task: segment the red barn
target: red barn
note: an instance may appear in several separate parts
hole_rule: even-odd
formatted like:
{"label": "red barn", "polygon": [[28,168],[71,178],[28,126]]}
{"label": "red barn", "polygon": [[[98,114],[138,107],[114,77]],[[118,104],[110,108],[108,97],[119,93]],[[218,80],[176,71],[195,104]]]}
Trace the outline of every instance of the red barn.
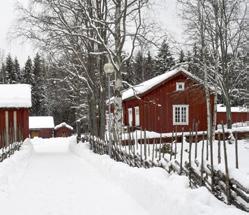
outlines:
{"label": "red barn", "polygon": [[50,138],[54,136],[54,120],[52,116],[30,116],[29,119],[29,124],[30,136],[31,138],[36,137],[46,138]]}
{"label": "red barn", "polygon": [[28,121],[29,114],[29,110],[32,105],[31,100],[31,86],[24,84],[0,84],[0,142],[0,148],[6,146],[12,142],[23,140],[29,136],[29,119]]}
{"label": "red barn", "polygon": [[64,122],[60,124],[56,126],[55,125],[54,131],[55,129],[55,137],[68,137],[72,135],[73,133],[73,127],[72,127]]}
{"label": "red barn", "polygon": [[[137,127],[151,131],[162,132],[171,132],[174,130],[180,131],[183,129],[187,131],[192,128],[194,124],[198,123],[198,130],[207,130],[207,114],[205,94],[205,90],[202,81],[184,69],[176,69],[153,78],[124,91],[122,95],[123,103],[123,120],[125,125]],[[211,103],[213,105],[214,95],[210,95]]]}

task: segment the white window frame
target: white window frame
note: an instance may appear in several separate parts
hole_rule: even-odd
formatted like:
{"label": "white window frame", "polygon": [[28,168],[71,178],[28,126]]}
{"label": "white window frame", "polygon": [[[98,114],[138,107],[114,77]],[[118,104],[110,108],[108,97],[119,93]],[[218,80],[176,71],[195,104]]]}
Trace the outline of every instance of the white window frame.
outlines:
{"label": "white window frame", "polygon": [[[173,105],[173,125],[189,125],[189,105],[185,105],[186,104],[182,105]],[[186,113],[185,120],[183,120],[183,116],[184,116],[182,111],[184,107],[185,109],[186,107]],[[179,120],[176,120],[177,108],[179,112]]]}
{"label": "white window frame", "polygon": [[[183,82],[176,82],[176,91],[184,91],[185,89],[185,83]],[[182,86],[181,88],[179,87]]]}
{"label": "white window frame", "polygon": [[132,108],[128,108],[128,125],[131,126],[132,126],[133,122],[133,109]]}
{"label": "white window frame", "polygon": [[140,117],[139,106],[136,106],[135,109],[135,126],[140,126]]}

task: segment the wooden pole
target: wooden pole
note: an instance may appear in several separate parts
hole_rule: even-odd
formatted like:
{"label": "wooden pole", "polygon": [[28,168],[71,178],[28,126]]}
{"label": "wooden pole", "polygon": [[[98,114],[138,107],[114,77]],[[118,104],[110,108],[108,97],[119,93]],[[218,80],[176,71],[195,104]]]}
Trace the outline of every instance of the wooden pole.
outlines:
{"label": "wooden pole", "polygon": [[182,173],[183,164],[182,166],[183,161],[183,147],[184,135],[183,131],[184,132],[182,128],[182,130],[181,144],[180,159],[180,176]]}
{"label": "wooden pole", "polygon": [[161,160],[161,156],[162,144],[162,133],[160,133],[160,139],[159,152],[159,162]]}
{"label": "wooden pole", "polygon": [[173,153],[173,149],[174,135],[174,129],[172,133],[172,138],[170,146],[170,162],[172,159]]}
{"label": "wooden pole", "polygon": [[218,132],[218,164],[222,163],[221,162],[221,144],[220,140],[221,136],[220,138],[220,132]]}
{"label": "wooden pole", "polygon": [[204,171],[204,148],[205,138],[205,134],[203,131],[202,143],[201,158],[201,173],[202,185],[204,185],[204,179],[203,175]]}
{"label": "wooden pole", "polygon": [[197,159],[198,147],[198,135],[197,131],[198,129],[197,122],[195,125],[195,159]]}
{"label": "wooden pole", "polygon": [[191,166],[192,158],[191,160],[192,146],[192,132],[190,132],[189,147],[189,186],[192,187],[191,178],[191,168],[192,164]]}
{"label": "wooden pole", "polygon": [[224,153],[225,169],[226,185],[226,190],[227,200],[227,204],[231,204],[231,195],[230,190],[229,175],[228,167],[227,152],[226,146],[225,135],[224,124],[222,123],[223,138],[224,148]]}
{"label": "wooden pole", "polygon": [[239,169],[238,154],[238,132],[235,132],[235,154],[236,164],[236,168]]}
{"label": "wooden pole", "polygon": [[152,155],[152,162],[154,162],[155,148],[155,139],[154,137],[153,142]]}
{"label": "wooden pole", "polygon": [[147,155],[146,142],[146,130],[144,130],[144,159],[147,160]]}
{"label": "wooden pole", "polygon": [[174,159],[176,159],[177,151],[177,129],[176,127],[175,138],[174,142],[175,144],[175,148]]}

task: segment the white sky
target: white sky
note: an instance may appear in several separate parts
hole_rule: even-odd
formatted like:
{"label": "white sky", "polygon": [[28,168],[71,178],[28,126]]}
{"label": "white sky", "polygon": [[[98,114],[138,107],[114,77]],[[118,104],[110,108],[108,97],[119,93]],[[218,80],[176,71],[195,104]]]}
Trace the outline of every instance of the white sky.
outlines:
{"label": "white sky", "polygon": [[[3,49],[5,56],[9,53],[14,57],[16,56],[20,62],[22,67],[28,56],[33,57],[35,51],[34,50],[28,41],[23,42],[15,40],[10,40],[8,35],[15,22],[16,17],[17,19],[17,14],[15,10],[15,4],[17,0],[0,0],[0,51],[1,49],[0,57],[0,63],[1,61],[1,54]],[[155,0],[156,4],[155,5],[155,11],[151,12],[153,19],[161,23],[161,26],[168,32],[171,37],[177,41],[182,41],[181,37],[182,33],[181,21],[177,14],[176,4],[176,0]],[[27,3],[29,0],[19,0],[19,2],[23,3]]]}

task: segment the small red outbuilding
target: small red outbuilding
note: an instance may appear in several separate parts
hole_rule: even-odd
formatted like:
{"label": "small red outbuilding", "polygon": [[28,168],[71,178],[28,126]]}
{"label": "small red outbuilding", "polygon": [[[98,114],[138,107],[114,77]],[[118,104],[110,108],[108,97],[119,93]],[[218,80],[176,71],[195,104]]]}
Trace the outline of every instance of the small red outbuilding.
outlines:
{"label": "small red outbuilding", "polygon": [[29,136],[29,119],[28,121],[29,114],[29,110],[32,106],[31,97],[31,86],[24,84],[0,84],[0,142],[0,148],[1,148],[10,144],[13,142],[23,140]]}
{"label": "small red outbuilding", "polygon": [[56,126],[55,125],[54,131],[55,129],[55,137],[68,137],[72,135],[73,133],[73,127],[72,127],[66,123],[64,122],[60,124]]}
{"label": "small red outbuilding", "polygon": [[29,124],[30,136],[31,138],[36,137],[46,138],[50,138],[54,136],[54,120],[52,116],[30,116],[29,119]]}

